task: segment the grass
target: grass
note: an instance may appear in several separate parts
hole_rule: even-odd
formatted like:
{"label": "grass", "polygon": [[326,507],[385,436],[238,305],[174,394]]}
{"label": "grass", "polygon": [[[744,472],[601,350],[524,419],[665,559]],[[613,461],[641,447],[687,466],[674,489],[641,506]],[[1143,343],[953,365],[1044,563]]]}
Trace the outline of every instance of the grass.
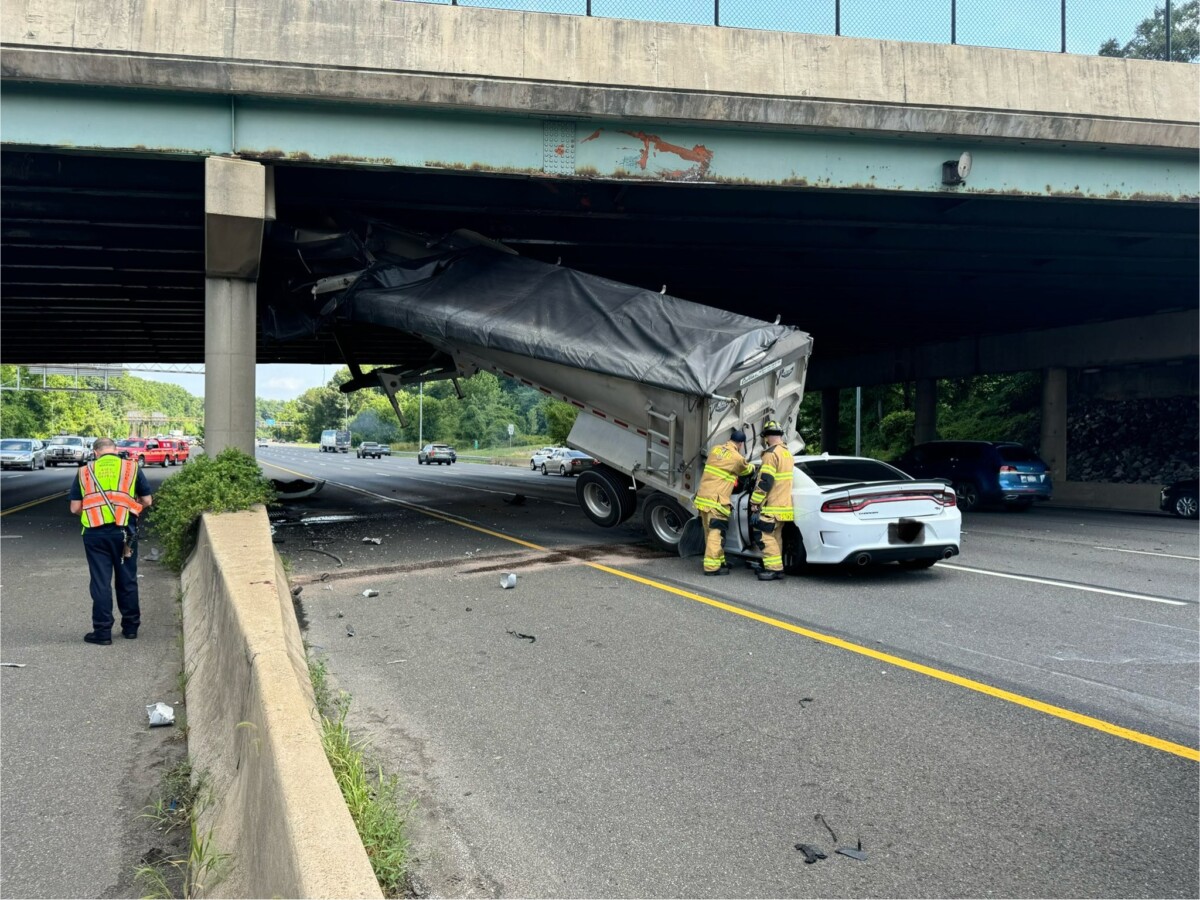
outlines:
{"label": "grass", "polygon": [[149,860],[134,868],[135,882],[149,898],[199,897],[215,888],[227,873],[232,856],[217,850],[214,845],[211,830],[201,833],[197,818],[212,800],[204,773],[194,774],[190,762],[186,760],[163,775],[158,798],[141,815],[154,821],[156,828],[168,836],[181,829],[186,829],[186,837],[176,854]]}
{"label": "grass", "polygon": [[409,856],[405,814],[400,811],[397,776],[385,776],[381,767],[369,770],[364,753],[369,743],[365,739],[355,740],[345,722],[350,703],[350,696],[343,692],[335,698],[330,685],[327,663],[323,659],[309,662],[310,677],[321,716],[322,743],[339,787],[359,834],[381,889],[386,897],[402,897],[406,893]]}

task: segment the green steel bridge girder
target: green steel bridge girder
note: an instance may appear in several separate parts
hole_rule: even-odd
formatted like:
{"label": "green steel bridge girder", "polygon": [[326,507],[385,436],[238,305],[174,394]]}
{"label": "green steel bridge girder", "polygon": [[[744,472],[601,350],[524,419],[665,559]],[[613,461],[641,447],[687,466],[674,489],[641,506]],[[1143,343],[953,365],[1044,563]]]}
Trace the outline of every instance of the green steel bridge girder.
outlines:
{"label": "green steel bridge girder", "polygon": [[[190,157],[233,155],[248,159],[345,166],[474,171],[497,174],[834,189],[1195,203],[1200,182],[1200,161],[1193,152],[1111,150],[1084,145],[1048,145],[915,135],[841,134],[598,120],[544,119],[518,115],[473,115],[456,111],[296,101],[9,82],[3,83],[3,146]],[[974,163],[964,185],[942,184],[942,163],[970,151]]]}

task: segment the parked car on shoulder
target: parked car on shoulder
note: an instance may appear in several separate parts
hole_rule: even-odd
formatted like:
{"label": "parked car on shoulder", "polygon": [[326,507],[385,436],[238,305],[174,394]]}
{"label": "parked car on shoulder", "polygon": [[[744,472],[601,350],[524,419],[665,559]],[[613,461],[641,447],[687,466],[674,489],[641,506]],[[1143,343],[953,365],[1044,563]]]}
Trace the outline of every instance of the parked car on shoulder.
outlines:
{"label": "parked car on shoulder", "polygon": [[45,447],[45,459],[48,466],[56,467],[61,464],[68,464],[78,466],[83,466],[90,460],[91,452],[84,438],[80,436],[59,434],[49,439]]}
{"label": "parked car on shoulder", "polygon": [[0,468],[23,468],[31,471],[46,468],[46,460],[44,446],[40,440],[28,438],[11,438],[0,440]]}
{"label": "parked car on shoulder", "polygon": [[456,450],[449,445],[437,443],[431,443],[425,445],[418,453],[418,463],[427,465],[438,464],[453,464],[457,459]]}
{"label": "parked car on shoulder", "polygon": [[143,467],[156,464],[166,468],[169,464],[167,451],[159,445],[158,441],[154,439],[136,438],[117,440],[116,444],[118,455],[124,458],[134,459]]}
{"label": "parked car on shoulder", "polygon": [[182,465],[186,464],[190,456],[190,447],[187,441],[179,438],[168,438],[159,440],[159,445],[166,453],[168,457],[168,463],[171,465]]}
{"label": "parked car on shoulder", "polygon": [[968,511],[984,505],[998,505],[1015,509],[1027,509],[1036,501],[1048,501],[1052,495],[1052,481],[1048,466],[1034,451],[1016,442],[997,442],[966,440],[944,440],[918,444],[894,462],[895,467],[918,479],[943,478],[955,488],[959,510]]}
{"label": "parked car on shoulder", "polygon": [[377,442],[363,441],[356,450],[356,456],[359,458],[373,458],[378,459],[385,455],[385,448]]}
{"label": "parked car on shoulder", "polygon": [[540,467],[556,454],[570,450],[570,448],[565,446],[545,446],[536,451],[531,455],[530,462],[531,470],[538,471]]}
{"label": "parked car on shoulder", "polygon": [[1160,506],[1162,510],[1187,519],[1196,519],[1198,515],[1198,487],[1200,479],[1193,478],[1177,481],[1161,489],[1160,497]]}
{"label": "parked car on shoulder", "polygon": [[540,465],[540,471],[544,476],[554,471],[561,476],[568,477],[577,475],[581,472],[599,465],[598,460],[581,451],[568,449],[552,456]]}

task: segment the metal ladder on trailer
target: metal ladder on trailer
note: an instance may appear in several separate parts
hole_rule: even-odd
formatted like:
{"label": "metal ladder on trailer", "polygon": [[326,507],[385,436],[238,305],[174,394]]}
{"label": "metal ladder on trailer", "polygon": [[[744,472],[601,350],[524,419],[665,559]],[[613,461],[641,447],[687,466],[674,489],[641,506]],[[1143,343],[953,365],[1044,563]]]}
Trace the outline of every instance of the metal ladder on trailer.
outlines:
{"label": "metal ladder on trailer", "polygon": [[674,466],[676,454],[676,433],[677,417],[675,413],[665,414],[656,411],[650,403],[646,407],[648,419],[646,431],[646,448],[645,471],[663,478],[673,488],[676,484],[679,475]]}

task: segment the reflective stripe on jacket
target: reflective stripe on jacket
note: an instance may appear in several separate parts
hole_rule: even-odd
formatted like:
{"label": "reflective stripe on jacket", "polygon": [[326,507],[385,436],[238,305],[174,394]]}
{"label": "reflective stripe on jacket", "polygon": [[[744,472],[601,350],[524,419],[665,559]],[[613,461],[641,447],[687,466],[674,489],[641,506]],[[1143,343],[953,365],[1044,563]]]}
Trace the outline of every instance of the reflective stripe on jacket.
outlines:
{"label": "reflective stripe on jacket", "polygon": [[86,528],[109,524],[126,525],[130,514],[139,515],[144,507],[135,498],[134,493],[138,468],[137,461],[123,459],[115,455],[104,455],[79,470],[79,481],[83,498],[82,502],[81,523]]}
{"label": "reflective stripe on jacket", "polygon": [[792,494],[794,459],[785,445],[779,444],[769,448],[763,453],[758,485],[751,497],[751,503],[761,506],[762,515],[772,517],[778,521],[794,521]]}
{"label": "reflective stripe on jacket", "polygon": [[697,510],[718,512],[727,517],[730,511],[730,499],[739,477],[753,473],[753,468],[737,449],[737,444],[732,441],[728,441],[713,448],[709,453],[693,504]]}

